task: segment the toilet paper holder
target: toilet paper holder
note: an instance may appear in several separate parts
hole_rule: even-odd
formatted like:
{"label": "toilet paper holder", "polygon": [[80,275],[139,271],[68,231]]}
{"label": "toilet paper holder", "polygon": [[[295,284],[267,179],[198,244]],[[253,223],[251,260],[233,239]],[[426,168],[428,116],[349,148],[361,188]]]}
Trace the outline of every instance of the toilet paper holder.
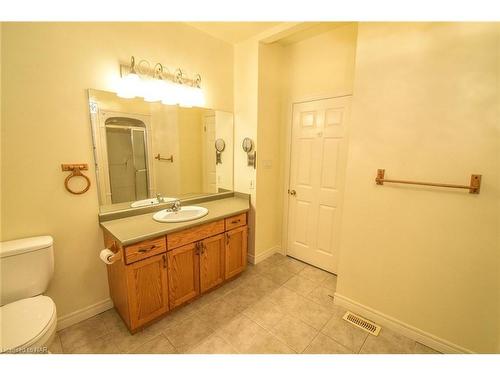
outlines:
{"label": "toilet paper holder", "polygon": [[116,245],[116,242],[113,242],[110,247],[107,248],[112,251],[115,254],[109,258],[109,261],[113,263],[122,259],[122,252],[120,248]]}

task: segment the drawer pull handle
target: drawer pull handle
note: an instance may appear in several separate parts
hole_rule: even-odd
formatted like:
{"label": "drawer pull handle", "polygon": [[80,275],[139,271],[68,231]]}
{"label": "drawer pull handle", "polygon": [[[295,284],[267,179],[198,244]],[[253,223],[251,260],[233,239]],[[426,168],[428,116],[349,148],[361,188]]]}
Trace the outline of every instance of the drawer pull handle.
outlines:
{"label": "drawer pull handle", "polygon": [[236,224],[240,222],[240,219],[236,220],[234,220],[230,223],[232,224]]}
{"label": "drawer pull handle", "polygon": [[157,246],[155,245],[153,245],[148,248],[142,248],[137,251],[140,253],[145,253],[152,250]]}

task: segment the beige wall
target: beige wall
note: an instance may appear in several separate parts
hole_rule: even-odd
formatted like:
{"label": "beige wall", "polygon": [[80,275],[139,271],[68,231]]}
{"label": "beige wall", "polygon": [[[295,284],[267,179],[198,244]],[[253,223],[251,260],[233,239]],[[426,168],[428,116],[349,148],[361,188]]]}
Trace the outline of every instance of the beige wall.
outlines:
{"label": "beige wall", "polygon": [[198,194],[203,192],[203,172],[202,168],[203,136],[203,126],[201,114],[202,110],[198,110],[191,108],[179,108],[178,113],[177,122],[179,137],[178,136],[179,152],[180,178],[180,184],[182,193],[193,194]]}
{"label": "beige wall", "polygon": [[178,107],[168,106],[161,104],[157,104],[158,108],[151,112],[152,140],[152,145],[151,156],[159,154],[163,157],[169,158],[172,154],[174,158],[174,163],[153,159],[154,180],[153,189],[153,195],[160,193],[164,197],[178,197],[181,193],[181,168],[180,157],[179,126],[178,122],[179,112]]}
{"label": "beige wall", "polygon": [[257,166],[256,183],[258,196],[256,214],[256,239],[255,250],[256,256],[272,251],[281,250],[283,191],[283,176],[281,164],[283,149],[283,97],[286,73],[283,47],[278,44],[261,44],[259,45],[258,98],[258,124],[257,137],[259,146],[257,154]]}
{"label": "beige wall", "polygon": [[[102,246],[102,236],[97,221],[98,203],[93,164],[92,146],[86,88],[91,88],[112,91],[119,74],[119,62],[128,62],[131,55],[165,63],[172,69],[180,66],[190,73],[199,72],[202,76],[208,107],[233,111],[233,47],[183,24],[173,23],[112,23],[71,24],[59,23],[3,23],[2,28],[2,78],[2,126],[1,130],[2,152],[2,241],[34,235],[50,234],[54,237],[55,255],[55,274],[48,293],[56,301],[59,317],[108,299],[108,288],[105,268],[97,255]],[[64,189],[60,163],[79,162],[89,163],[91,169],[88,173],[93,185],[89,192],[81,196],[73,196]]]}
{"label": "beige wall", "polygon": [[[499,158],[500,132],[498,118],[498,28],[492,24],[363,24],[359,27],[344,213],[338,293],[368,307],[472,351],[493,352],[498,349],[499,315],[498,297],[499,275],[499,217],[500,171]],[[387,177],[415,180],[467,184],[472,173],[483,174],[483,183],[480,195],[471,195],[466,192],[428,187],[387,185],[382,187],[373,183],[377,168],[385,168]]]}
{"label": "beige wall", "polygon": [[[215,125],[216,139],[220,138],[225,141],[225,147],[221,154],[221,163],[216,165],[216,183],[217,189],[233,190],[234,188],[234,121],[232,113],[221,111],[215,111]],[[212,147],[209,152],[215,152],[215,147]]]}
{"label": "beige wall", "polygon": [[354,78],[354,65],[356,50],[357,24],[349,23],[343,26],[336,27],[331,30],[295,43],[285,45],[285,60],[288,67],[287,79],[288,83],[287,96],[288,101],[296,102],[305,100],[352,94],[352,90]]}
{"label": "beige wall", "polygon": [[[252,138],[254,142],[254,146],[258,152],[257,141],[258,101],[258,42],[252,39],[239,43],[234,46],[234,141],[235,145],[234,152],[234,190],[251,195],[251,209],[249,215],[249,233],[248,252],[251,257],[255,255],[255,209],[257,200],[256,195],[255,183],[256,179],[256,170],[252,167],[247,166],[247,157],[241,146],[243,139],[247,137]],[[249,187],[253,183],[253,188]]]}

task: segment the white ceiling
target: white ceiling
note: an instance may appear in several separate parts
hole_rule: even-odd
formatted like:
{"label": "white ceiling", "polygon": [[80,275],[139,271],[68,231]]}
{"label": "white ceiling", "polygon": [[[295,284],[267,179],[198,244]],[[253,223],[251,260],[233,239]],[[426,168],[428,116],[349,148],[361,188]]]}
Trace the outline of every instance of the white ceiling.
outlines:
{"label": "white ceiling", "polygon": [[233,44],[245,40],[258,34],[281,23],[279,22],[187,22],[187,24],[200,30],[214,37]]}

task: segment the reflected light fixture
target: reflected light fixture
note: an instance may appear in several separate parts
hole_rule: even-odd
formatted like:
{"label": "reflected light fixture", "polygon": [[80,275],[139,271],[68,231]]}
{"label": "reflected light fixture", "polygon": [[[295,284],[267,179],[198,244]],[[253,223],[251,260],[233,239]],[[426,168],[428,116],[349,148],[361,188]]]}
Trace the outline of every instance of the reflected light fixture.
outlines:
{"label": "reflected light fixture", "polygon": [[157,63],[151,72],[149,62],[142,59],[136,67],[135,59],[132,55],[131,60],[130,67],[121,66],[121,74],[122,78],[116,93],[120,98],[130,98],[141,97],[148,102],[160,102],[166,105],[178,105],[182,107],[190,108],[194,106],[202,108],[205,104],[205,99],[203,91],[201,88],[201,77],[198,73],[194,79],[187,78],[181,69],[177,69],[174,74],[170,74],[161,63]]}

